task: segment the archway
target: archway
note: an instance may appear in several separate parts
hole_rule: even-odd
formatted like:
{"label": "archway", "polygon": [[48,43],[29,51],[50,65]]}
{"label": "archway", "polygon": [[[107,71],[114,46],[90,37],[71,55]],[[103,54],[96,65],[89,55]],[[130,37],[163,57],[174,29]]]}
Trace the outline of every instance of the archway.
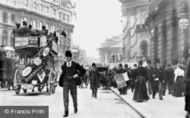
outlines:
{"label": "archway", "polygon": [[142,40],[144,41],[141,41],[140,46],[141,56],[145,57],[146,58],[147,57],[148,49],[148,42],[146,40]]}

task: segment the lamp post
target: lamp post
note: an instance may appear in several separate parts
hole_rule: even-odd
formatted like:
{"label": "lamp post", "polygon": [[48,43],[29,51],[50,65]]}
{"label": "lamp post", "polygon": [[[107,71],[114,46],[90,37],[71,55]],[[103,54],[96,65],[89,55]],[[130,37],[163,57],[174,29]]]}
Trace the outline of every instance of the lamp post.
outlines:
{"label": "lamp post", "polygon": [[182,2],[181,11],[180,18],[178,24],[181,29],[182,29],[184,37],[184,61],[187,59],[190,53],[190,49],[189,46],[190,48],[190,43],[188,33],[189,29],[188,31],[189,24],[188,15],[188,5],[189,5],[187,1],[188,0],[184,0],[183,4]]}

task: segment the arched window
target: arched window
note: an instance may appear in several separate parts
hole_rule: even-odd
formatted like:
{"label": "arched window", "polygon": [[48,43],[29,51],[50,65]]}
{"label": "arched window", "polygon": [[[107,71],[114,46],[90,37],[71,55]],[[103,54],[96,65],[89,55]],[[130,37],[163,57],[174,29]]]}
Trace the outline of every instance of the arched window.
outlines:
{"label": "arched window", "polygon": [[8,40],[8,31],[7,30],[3,30],[2,35],[2,45],[5,45],[6,47]]}
{"label": "arched window", "polygon": [[148,54],[147,50],[148,52],[148,44],[146,40],[142,40],[144,41],[141,41],[140,46],[140,48],[142,56],[147,57],[147,52]]}

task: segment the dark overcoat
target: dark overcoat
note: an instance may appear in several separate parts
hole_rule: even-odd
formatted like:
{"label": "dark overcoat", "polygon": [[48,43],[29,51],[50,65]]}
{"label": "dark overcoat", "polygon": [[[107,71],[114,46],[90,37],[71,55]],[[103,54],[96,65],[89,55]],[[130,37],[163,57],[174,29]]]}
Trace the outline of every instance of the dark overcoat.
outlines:
{"label": "dark overcoat", "polygon": [[93,89],[97,89],[99,84],[99,78],[100,76],[98,70],[96,69],[97,70],[92,70],[89,72],[90,84],[90,88]]}

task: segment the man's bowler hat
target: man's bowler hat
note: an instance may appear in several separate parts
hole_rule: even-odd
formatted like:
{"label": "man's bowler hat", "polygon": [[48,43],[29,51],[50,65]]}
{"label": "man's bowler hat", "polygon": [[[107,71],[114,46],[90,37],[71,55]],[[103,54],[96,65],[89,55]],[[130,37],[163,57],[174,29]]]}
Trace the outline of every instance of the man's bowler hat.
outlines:
{"label": "man's bowler hat", "polygon": [[72,57],[72,55],[71,50],[70,52],[69,50],[65,52],[65,56],[68,57]]}

